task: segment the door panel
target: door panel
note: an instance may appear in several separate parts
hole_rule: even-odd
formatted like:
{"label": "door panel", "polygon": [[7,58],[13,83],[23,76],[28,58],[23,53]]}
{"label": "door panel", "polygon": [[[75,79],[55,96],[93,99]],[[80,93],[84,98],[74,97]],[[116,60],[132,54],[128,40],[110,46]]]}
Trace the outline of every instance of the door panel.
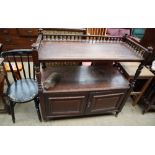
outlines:
{"label": "door panel", "polygon": [[84,96],[64,96],[66,97],[60,96],[56,96],[58,97],[50,97],[48,98],[47,107],[46,105],[47,112],[49,116],[66,115],[66,116],[73,115],[78,115],[83,113],[85,108],[86,102],[86,97]]}
{"label": "door panel", "polygon": [[124,95],[124,93],[108,94],[102,94],[98,93],[100,94],[94,93],[94,94],[92,93],[90,97],[90,101],[88,105],[88,112],[91,113],[95,113],[102,112],[106,111],[117,110],[119,106],[120,105]]}

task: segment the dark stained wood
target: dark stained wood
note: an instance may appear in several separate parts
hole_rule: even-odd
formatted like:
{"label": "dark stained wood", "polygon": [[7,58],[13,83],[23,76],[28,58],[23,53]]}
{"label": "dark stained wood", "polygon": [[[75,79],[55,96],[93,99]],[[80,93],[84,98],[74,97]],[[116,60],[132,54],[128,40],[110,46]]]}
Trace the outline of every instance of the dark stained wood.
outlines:
{"label": "dark stained wood", "polygon": [[[144,57],[145,59],[145,55],[147,55],[147,49],[142,46],[136,42],[131,39],[126,35],[122,37],[113,36],[109,36],[89,35],[74,35],[68,34],[70,35],[58,34],[51,34],[47,32],[41,31],[40,33],[42,36],[42,40],[40,44],[36,46],[39,51],[41,54],[40,49],[45,46],[43,44],[48,42],[50,44],[54,42],[57,43],[68,43],[66,44],[72,43],[72,44],[66,51],[66,48],[61,49],[61,46],[56,48],[59,49],[59,52],[69,60],[76,60],[85,59],[86,61],[90,61],[90,59],[98,61],[101,60],[120,60],[122,61],[124,58],[124,62],[125,61],[142,61]],[[124,44],[127,48],[125,51],[128,49],[130,52],[129,56],[127,53],[123,52],[118,52],[119,50],[121,51],[121,48],[117,49],[117,50],[112,48],[113,46],[113,44],[118,44],[122,45],[123,42]],[[110,59],[107,58],[106,55],[107,54],[105,51],[109,52],[107,46],[104,45],[105,44],[107,45],[108,42],[109,47],[111,43],[110,51],[111,53],[111,48],[113,49],[111,55],[121,55],[121,58],[120,56],[110,57]],[[101,52],[96,54],[98,56],[93,59],[92,54],[93,54],[95,55],[94,51],[93,53],[91,52],[91,46],[93,51],[96,44],[97,45],[98,45],[96,49],[94,50],[99,51]],[[77,43],[83,43],[83,45],[82,46],[85,46],[86,44],[86,49],[82,47],[79,51],[79,46],[77,49],[77,47],[76,44]],[[68,56],[70,51],[70,49],[76,53],[78,55],[74,56],[71,54],[72,57]],[[51,57],[52,56],[48,55],[50,56],[48,59],[47,57],[43,60],[46,61],[51,60]],[[45,53],[42,53],[41,57],[38,58],[43,61],[42,58],[43,58]],[[90,51],[91,56],[90,54],[88,57],[88,51],[86,50],[88,48]],[[83,53],[82,54],[81,58],[77,53],[77,52]],[[63,57],[59,57],[55,59],[55,57],[54,58],[56,61],[61,59],[58,59]],[[106,46],[103,49],[99,47],[103,45]],[[49,50],[53,47],[50,47],[46,49]],[[87,52],[82,52],[83,49],[84,50]],[[132,57],[133,54],[136,58],[133,58],[133,55]],[[89,45],[87,48],[87,44],[89,44]],[[49,52],[47,53],[49,54],[51,53]],[[125,58],[125,54],[127,55]],[[129,57],[127,60],[127,56]],[[60,51],[62,51],[64,52],[60,52]],[[83,55],[84,57],[84,58],[82,57]],[[60,60],[65,60],[63,59],[62,59]],[[44,52],[46,51],[45,49]],[[102,57],[105,56],[104,58]],[[67,53],[67,57],[66,55]],[[100,59],[99,58],[100,55]]]}
{"label": "dark stained wood", "polygon": [[140,42],[140,44],[144,46],[144,47],[153,46],[151,47],[155,48],[155,28],[147,28],[145,31],[144,36]]}
{"label": "dark stained wood", "polygon": [[27,48],[27,49],[31,48],[31,45],[36,41],[38,33],[38,29],[26,28],[21,28],[23,29],[17,28],[0,28],[0,42],[3,43],[3,50],[7,50],[20,49]]}
{"label": "dark stained wood", "polygon": [[38,29],[36,28],[18,28],[17,30],[19,35],[23,37],[37,37],[38,35]]}
{"label": "dark stained wood", "polygon": [[42,75],[42,82],[44,82],[52,72],[54,72],[59,73],[61,77],[60,82],[55,85],[56,86],[52,88],[47,91],[45,90],[43,91],[48,93],[55,92],[68,92],[87,91],[105,90],[110,89],[124,89],[128,88],[128,81],[120,74],[118,70],[111,65],[108,66],[83,66],[77,66],[55,67],[43,69],[41,73]]}
{"label": "dark stained wood", "polygon": [[[26,49],[31,48],[31,45],[36,41],[38,34],[38,28],[0,28],[0,43],[4,43],[3,50],[6,50],[21,49],[28,48]],[[71,34],[86,34],[86,29],[79,28],[44,28],[44,31],[52,31],[54,34],[55,32],[60,34],[62,33]]]}
{"label": "dark stained wood", "polygon": [[[150,58],[152,53],[152,49],[147,49],[138,44],[130,39],[126,35],[122,37],[86,35],[54,35],[49,33],[45,33],[40,30],[40,34],[38,38],[39,41],[33,46],[36,54],[36,66],[39,91],[39,96],[41,103],[42,115],[44,120],[56,117],[80,116],[111,112],[117,115],[122,109],[124,105],[134,86],[137,79],[140,74],[143,67]],[[41,71],[39,67],[39,62],[56,61],[94,61],[98,62],[113,61],[117,62],[118,60],[123,61],[139,61],[141,62],[138,68],[132,81],[131,80],[129,84],[116,69],[111,66],[105,65],[101,67],[97,65],[88,67],[58,67],[46,68]],[[85,105],[85,109],[83,113],[74,114],[70,112],[66,113],[66,109],[68,101],[64,101],[60,102],[58,98],[65,99],[76,98],[78,94],[83,94],[83,92],[86,99],[84,105]],[[42,84],[51,73],[52,72],[57,72],[62,75],[61,81],[52,88],[47,91],[43,89]],[[52,109],[47,108],[54,103],[58,110],[55,111],[65,113],[60,116],[52,114]],[[94,102],[91,94],[95,94],[95,93],[99,92],[103,104],[96,99]],[[89,108],[93,104],[98,107],[98,112],[92,112]],[[76,105],[81,105],[80,99],[76,101]],[[77,109],[77,107],[76,108],[72,106],[73,103],[69,101],[70,107]],[[116,68],[118,63],[115,63]],[[57,100],[58,105],[57,105],[55,100]],[[62,106],[64,102],[65,107]],[[75,110],[76,112],[79,110]]]}
{"label": "dark stained wood", "polygon": [[94,92],[96,93],[91,93],[90,96],[90,101],[88,101],[88,108],[87,112],[90,113],[101,113],[107,111],[117,111],[119,106],[120,106],[121,103],[124,96],[124,93],[106,93],[108,94],[101,92],[103,93],[99,92]]}
{"label": "dark stained wood", "polygon": [[154,50],[153,51],[154,55],[153,53],[152,59],[150,59],[150,61],[146,64],[150,66],[152,65],[152,62],[155,58],[155,28],[147,28],[145,31],[144,36],[140,42],[141,45],[145,47],[149,47],[149,46],[153,47]]}
{"label": "dark stained wood", "polygon": [[[43,89],[40,97],[42,98],[41,107],[43,115],[44,120],[47,120],[53,118],[67,117],[80,116],[96,114],[103,114],[109,112],[111,113],[119,111],[119,105],[122,104],[122,99],[125,95],[125,93],[129,88],[129,84],[125,78],[119,73],[119,71],[111,65],[105,66],[75,66],[55,67],[43,69],[41,70],[42,80],[42,84],[50,74],[50,73],[55,72],[59,73],[62,76],[60,81],[52,88],[48,90]],[[93,106],[94,103],[92,99],[92,94],[96,94],[97,91],[102,97],[102,104],[98,112],[90,112],[89,108]],[[116,107],[110,108],[112,107],[112,103],[114,103]],[[106,98],[109,93],[109,99]],[[99,103],[96,103],[98,107]],[[109,100],[110,102],[106,102]]]}
{"label": "dark stained wood", "polygon": [[108,60],[135,61],[140,61],[143,59],[142,58],[138,56],[128,47],[127,47],[125,43],[98,43],[78,42],[56,42],[43,41],[39,49],[39,60],[41,61],[54,60],[52,61],[61,60],[72,60],[70,61],[76,60],[80,60],[91,61],[96,60],[94,61],[101,60]]}
{"label": "dark stained wood", "polygon": [[136,71],[135,75],[131,81],[130,83],[131,87],[131,91],[135,86],[135,84],[137,79],[141,73],[141,72],[143,68],[150,60],[151,58],[152,60],[153,51],[152,47],[148,47],[147,53],[146,51],[144,57],[145,58],[139,65],[137,70]]}
{"label": "dark stained wood", "polygon": [[[44,103],[44,97],[42,85],[41,79],[40,64],[38,57],[38,50],[37,52],[38,46],[39,44],[37,43],[35,44],[33,44],[32,47],[33,50],[32,55],[34,65],[34,69],[36,77],[36,78],[38,85],[38,99],[40,103]],[[43,119],[46,120],[45,106],[42,104],[40,104],[40,105],[42,116]],[[39,40],[40,42],[41,37]],[[39,36],[41,36],[40,34]],[[37,40],[38,42],[38,39]]]}
{"label": "dark stained wood", "polygon": [[[115,113],[119,111],[119,106],[125,103],[122,103],[122,99],[123,99],[127,90],[128,89],[120,89],[116,90],[111,90],[88,92],[89,91],[81,92],[72,92],[52,93],[44,93],[43,99],[44,98],[42,106],[44,111],[41,111],[45,114],[43,116],[44,120],[47,120],[55,118],[73,117],[76,116],[87,116],[96,114]],[[94,101],[92,97],[96,94],[100,95],[102,101],[100,102],[98,97],[98,99]]]}
{"label": "dark stained wood", "polygon": [[43,33],[47,33],[50,34],[48,33],[53,34],[86,34],[86,29],[84,28],[43,28],[45,29],[41,29],[45,32]]}
{"label": "dark stained wood", "polygon": [[84,113],[86,101],[86,96],[82,96],[82,94],[78,94],[80,95],[75,96],[77,95],[71,96],[73,95],[65,96],[58,96],[46,98],[47,99],[49,100],[45,102],[47,103],[47,106],[46,107],[47,111],[47,115],[50,116],[56,117],[59,116],[59,117],[62,116],[73,115],[71,116],[75,115],[79,115]]}

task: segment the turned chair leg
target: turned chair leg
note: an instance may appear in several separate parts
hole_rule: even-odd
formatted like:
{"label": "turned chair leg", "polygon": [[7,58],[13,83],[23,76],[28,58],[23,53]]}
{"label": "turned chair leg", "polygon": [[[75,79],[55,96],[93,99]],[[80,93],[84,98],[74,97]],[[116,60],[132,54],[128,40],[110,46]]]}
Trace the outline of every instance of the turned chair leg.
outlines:
{"label": "turned chair leg", "polygon": [[15,119],[14,106],[15,106],[14,102],[10,101],[10,110],[12,118],[13,123],[15,123]]}
{"label": "turned chair leg", "polygon": [[41,123],[42,120],[40,112],[39,103],[39,98],[38,97],[34,99],[35,105],[36,111],[37,109],[38,118],[40,121]]}

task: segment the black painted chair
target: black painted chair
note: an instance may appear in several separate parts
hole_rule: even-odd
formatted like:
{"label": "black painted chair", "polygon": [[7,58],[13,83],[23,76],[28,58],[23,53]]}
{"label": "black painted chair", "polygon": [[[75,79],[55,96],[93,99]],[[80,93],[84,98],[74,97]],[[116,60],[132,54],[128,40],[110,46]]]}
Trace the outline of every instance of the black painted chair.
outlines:
{"label": "black painted chair", "polygon": [[[35,75],[34,65],[31,66],[31,61],[30,63],[31,57],[33,61],[32,52],[34,52],[30,49],[20,49],[16,50],[11,50],[6,52],[2,52],[1,55],[5,60],[2,64],[4,69],[5,74],[5,78],[8,86],[6,93],[7,97],[8,95],[10,110],[11,114],[13,123],[15,123],[15,117],[14,108],[17,102],[18,103],[25,103],[34,100],[35,104],[35,108],[36,108],[39,120],[42,121],[39,107],[38,88],[38,87]],[[7,72],[5,72],[5,64],[8,63],[11,71],[12,79],[9,77]],[[23,69],[22,70],[21,72],[19,69],[19,64],[21,64]],[[14,68],[16,68],[17,72],[15,75],[14,71]],[[16,75],[18,72],[18,80]]]}

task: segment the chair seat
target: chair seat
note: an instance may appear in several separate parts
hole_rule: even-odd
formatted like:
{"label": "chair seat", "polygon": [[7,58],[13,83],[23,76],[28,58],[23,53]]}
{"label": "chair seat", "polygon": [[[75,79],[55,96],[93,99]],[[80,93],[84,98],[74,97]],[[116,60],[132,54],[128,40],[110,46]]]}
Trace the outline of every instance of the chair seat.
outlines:
{"label": "chair seat", "polygon": [[11,85],[8,89],[7,91],[8,97],[9,97],[11,101],[21,103],[19,102],[23,103],[21,102],[27,102],[34,99],[37,96],[38,92],[38,86],[36,81],[32,79],[21,79],[23,80],[18,80],[12,84]]}

